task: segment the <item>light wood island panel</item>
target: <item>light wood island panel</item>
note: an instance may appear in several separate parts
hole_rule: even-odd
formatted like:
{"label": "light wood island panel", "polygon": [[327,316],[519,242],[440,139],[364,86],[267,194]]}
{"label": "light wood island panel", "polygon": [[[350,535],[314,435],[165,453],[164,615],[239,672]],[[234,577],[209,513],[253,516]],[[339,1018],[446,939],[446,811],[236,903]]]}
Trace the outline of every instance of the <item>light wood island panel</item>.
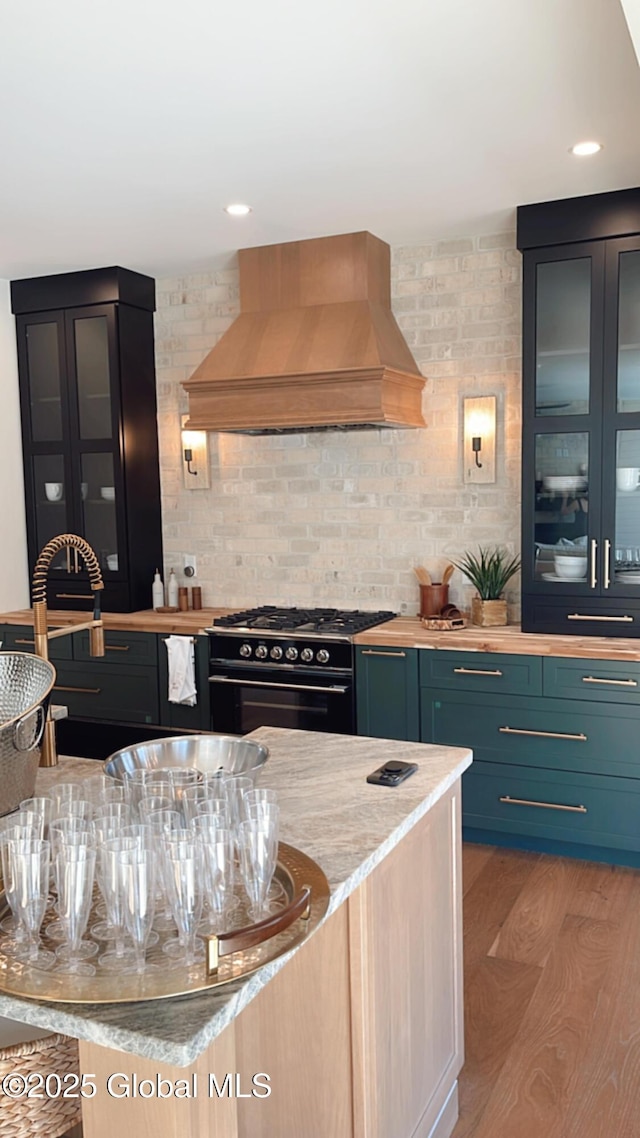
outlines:
{"label": "light wood island panel", "polygon": [[[448,1138],[457,1119],[457,1078],[463,1061],[461,915],[460,785],[458,781],[433,807],[243,1011],[189,1068],[171,1066],[80,1041],[81,1070],[95,1075],[99,1094],[83,1103],[84,1138],[110,1138],[123,1129],[143,1138],[320,1138]],[[198,1099],[112,1098],[104,1088],[113,1072],[175,1082],[197,1076]],[[209,1074],[221,1083],[227,1073],[238,1074],[243,1097],[208,1097]],[[252,1076],[260,1071],[270,1075],[272,1094],[268,1097],[250,1097]]]}

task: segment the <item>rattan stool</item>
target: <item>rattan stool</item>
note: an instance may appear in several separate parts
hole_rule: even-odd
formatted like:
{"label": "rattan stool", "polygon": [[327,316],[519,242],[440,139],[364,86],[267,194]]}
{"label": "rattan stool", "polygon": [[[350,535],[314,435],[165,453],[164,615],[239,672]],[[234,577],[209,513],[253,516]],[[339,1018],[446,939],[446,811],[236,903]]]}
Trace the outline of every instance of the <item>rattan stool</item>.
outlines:
{"label": "rattan stool", "polygon": [[[58,1034],[39,1039],[0,1048],[0,1133],[3,1138],[59,1138],[81,1119],[81,1098],[63,1098],[62,1093],[66,1090],[79,1092],[79,1088],[63,1081],[65,1075],[79,1073],[78,1045],[77,1040]],[[48,1096],[44,1087],[37,1087],[33,1078],[30,1084],[43,1098],[13,1098],[2,1092],[1,1084],[5,1076],[20,1075],[26,1079],[36,1074],[60,1076],[60,1097],[50,1097],[57,1093],[57,1081]]]}

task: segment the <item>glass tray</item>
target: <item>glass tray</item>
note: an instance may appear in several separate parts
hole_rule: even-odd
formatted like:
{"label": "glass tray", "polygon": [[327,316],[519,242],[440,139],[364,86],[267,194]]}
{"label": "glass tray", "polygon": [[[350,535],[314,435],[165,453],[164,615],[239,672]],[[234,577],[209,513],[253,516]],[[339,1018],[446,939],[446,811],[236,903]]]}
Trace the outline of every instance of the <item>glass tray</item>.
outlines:
{"label": "glass tray", "polygon": [[[257,924],[252,924],[245,907],[246,902],[238,895],[230,929],[220,938],[203,936],[207,958],[190,967],[173,965],[161,948],[166,939],[175,939],[175,929],[170,935],[160,933],[158,943],[147,951],[147,961],[162,963],[162,969],[142,974],[104,973],[97,966],[95,977],[39,970],[0,952],[0,993],[35,1000],[80,1004],[123,1003],[161,999],[214,989],[241,979],[300,944],[319,923],[327,911],[330,889],[326,876],[316,862],[294,847],[279,843],[278,861],[271,890],[271,916]],[[42,946],[51,949],[58,945],[47,936],[47,924],[55,918],[55,911],[47,912],[42,931]],[[91,927],[101,918],[92,910],[84,938],[89,940]],[[10,912],[2,891],[0,897],[0,919]],[[274,933],[272,926],[289,921],[288,927]],[[100,941],[100,950],[106,951],[111,942]],[[220,953],[216,971],[208,971],[215,963],[218,949]],[[100,898],[96,890],[94,908]]]}

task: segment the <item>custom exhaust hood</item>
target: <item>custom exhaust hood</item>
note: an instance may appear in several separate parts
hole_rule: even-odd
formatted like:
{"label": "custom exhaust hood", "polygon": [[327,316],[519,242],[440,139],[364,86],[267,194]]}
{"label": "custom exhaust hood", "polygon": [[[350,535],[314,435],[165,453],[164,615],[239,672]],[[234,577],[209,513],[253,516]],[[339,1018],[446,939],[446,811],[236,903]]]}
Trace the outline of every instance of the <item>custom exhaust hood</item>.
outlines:
{"label": "custom exhaust hood", "polygon": [[189,427],[202,430],[261,433],[265,432],[379,426],[424,427],[421,404],[424,380],[394,318],[390,304],[390,247],[367,231],[335,236],[239,250],[241,313],[184,385],[189,397]]}

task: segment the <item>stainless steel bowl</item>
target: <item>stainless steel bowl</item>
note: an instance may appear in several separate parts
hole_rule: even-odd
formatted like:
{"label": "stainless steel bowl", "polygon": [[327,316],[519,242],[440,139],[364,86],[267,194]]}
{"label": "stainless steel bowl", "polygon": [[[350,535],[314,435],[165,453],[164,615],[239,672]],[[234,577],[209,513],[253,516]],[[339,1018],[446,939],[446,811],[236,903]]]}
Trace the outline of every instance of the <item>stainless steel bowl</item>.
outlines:
{"label": "stainless steel bowl", "polygon": [[124,773],[140,768],[164,768],[172,766],[194,767],[205,773],[213,772],[222,769],[231,773],[247,775],[255,781],[269,754],[268,748],[262,744],[241,737],[207,734],[197,735],[193,734],[154,740],[121,749],[110,756],[105,767],[106,774],[122,778]]}

